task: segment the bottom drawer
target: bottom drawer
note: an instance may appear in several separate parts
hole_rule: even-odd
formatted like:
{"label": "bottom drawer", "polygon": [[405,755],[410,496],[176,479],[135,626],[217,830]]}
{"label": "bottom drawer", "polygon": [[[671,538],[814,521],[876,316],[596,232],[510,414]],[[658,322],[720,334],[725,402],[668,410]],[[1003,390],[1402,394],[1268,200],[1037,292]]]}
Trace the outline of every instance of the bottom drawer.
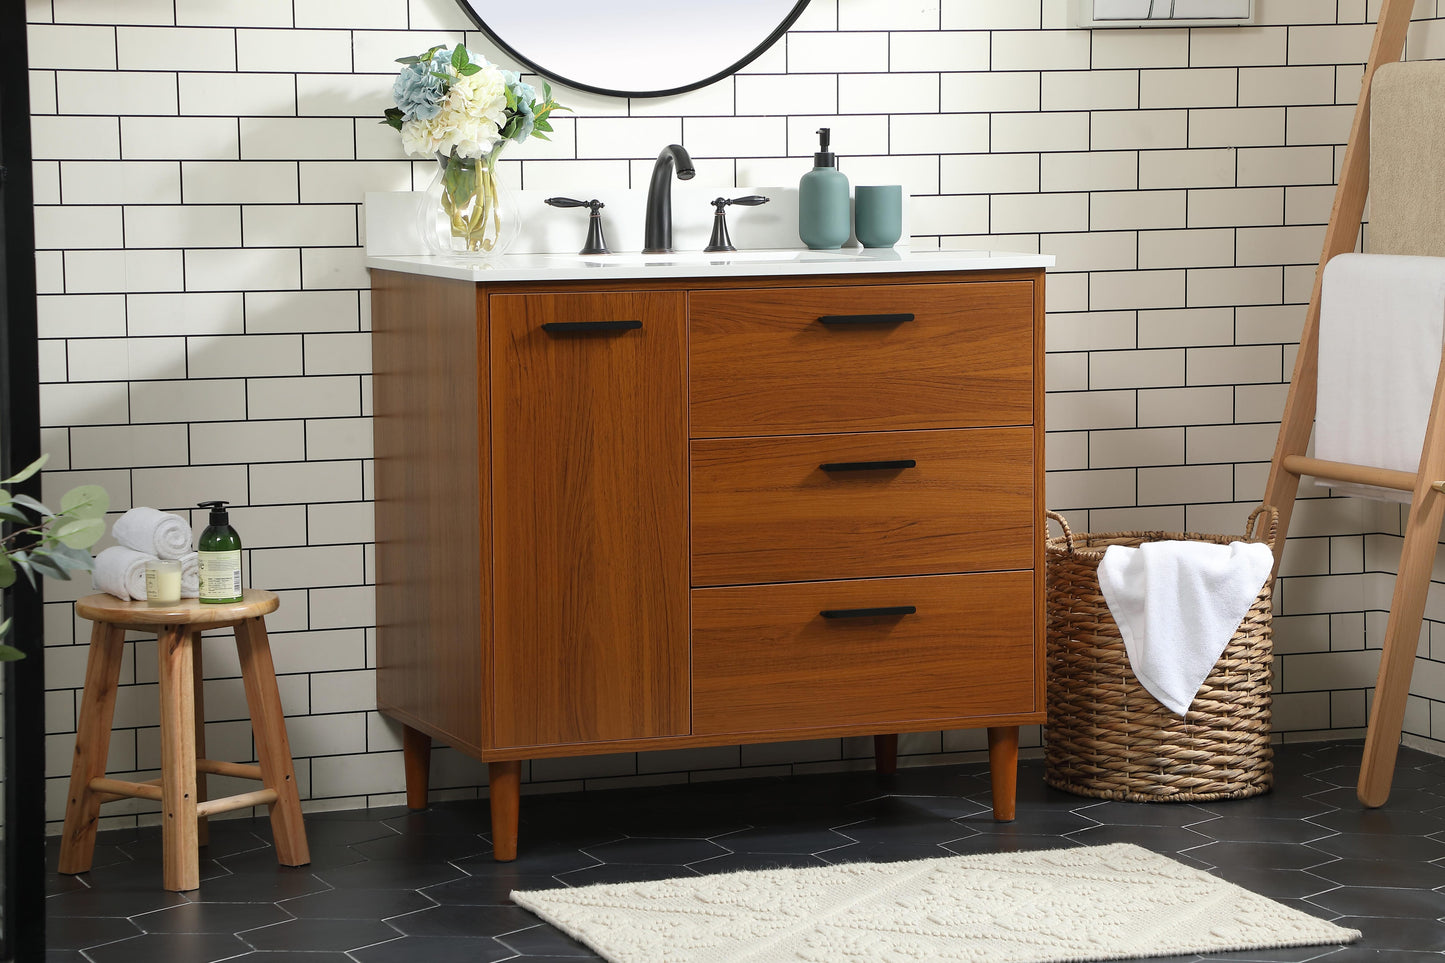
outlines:
{"label": "bottom drawer", "polygon": [[[704,735],[866,724],[899,725],[901,731],[927,728],[933,721],[1032,712],[1036,707],[1033,580],[1031,572],[995,573],[694,589],[692,593],[693,734]],[[861,609],[911,607],[909,614],[853,614]]]}

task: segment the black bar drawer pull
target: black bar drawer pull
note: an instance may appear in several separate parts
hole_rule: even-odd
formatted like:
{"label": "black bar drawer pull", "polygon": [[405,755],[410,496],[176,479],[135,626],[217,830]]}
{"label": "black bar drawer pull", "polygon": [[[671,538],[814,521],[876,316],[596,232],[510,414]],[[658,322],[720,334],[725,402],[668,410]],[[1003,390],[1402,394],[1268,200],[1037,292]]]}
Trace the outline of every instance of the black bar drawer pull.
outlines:
{"label": "black bar drawer pull", "polygon": [[837,619],[910,615],[916,613],[916,607],[912,605],[900,605],[853,609],[833,609],[820,611],[820,616],[826,619]]}
{"label": "black bar drawer pull", "polygon": [[820,316],[817,320],[824,325],[872,324],[894,324],[913,321],[916,316],[912,313],[885,313],[877,314],[839,315]]}
{"label": "black bar drawer pull", "polygon": [[917,464],[916,459],[899,459],[891,460],[824,463],[819,466],[820,470],[828,472],[898,470],[903,469],[915,468]]}
{"label": "black bar drawer pull", "polygon": [[617,320],[609,321],[548,322],[541,325],[542,329],[551,334],[565,334],[622,331],[639,329],[643,326],[641,320]]}

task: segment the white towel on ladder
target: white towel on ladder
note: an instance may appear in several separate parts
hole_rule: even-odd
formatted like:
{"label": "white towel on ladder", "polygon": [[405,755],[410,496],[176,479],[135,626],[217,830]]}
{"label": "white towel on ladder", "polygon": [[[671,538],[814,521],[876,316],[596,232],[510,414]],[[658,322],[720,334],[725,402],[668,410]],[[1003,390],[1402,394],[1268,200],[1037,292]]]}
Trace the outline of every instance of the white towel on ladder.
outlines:
{"label": "white towel on ladder", "polygon": [[1100,588],[1121,635],[1132,671],[1146,690],[1176,715],[1184,716],[1199,689],[1222,654],[1268,578],[1273,565],[1273,551],[1264,543],[1236,541],[1226,545],[1197,541],[1175,540],[1146,543],[1138,547],[1109,546],[1097,569]]}
{"label": "white towel on ladder", "polygon": [[[1314,452],[1319,459],[1416,473],[1440,364],[1445,320],[1445,258],[1345,253],[1330,260],[1324,269],[1319,330],[1319,363]],[[1410,502],[1410,493],[1319,478],[1316,483],[1346,493],[1399,502]]]}

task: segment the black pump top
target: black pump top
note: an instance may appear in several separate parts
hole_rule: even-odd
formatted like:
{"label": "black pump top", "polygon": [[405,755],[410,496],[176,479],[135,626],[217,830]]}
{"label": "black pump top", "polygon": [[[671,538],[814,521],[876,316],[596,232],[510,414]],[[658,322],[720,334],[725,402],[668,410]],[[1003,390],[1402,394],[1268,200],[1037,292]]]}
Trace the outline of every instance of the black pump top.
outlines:
{"label": "black pump top", "polygon": [[209,524],[213,526],[221,526],[228,525],[228,513],[225,508],[230,502],[217,500],[198,503],[198,507],[206,508],[210,508]]}
{"label": "black pump top", "polygon": [[825,127],[816,131],[820,138],[820,151],[815,153],[814,157],[815,167],[837,167],[836,155],[829,150],[831,134],[830,129]]}

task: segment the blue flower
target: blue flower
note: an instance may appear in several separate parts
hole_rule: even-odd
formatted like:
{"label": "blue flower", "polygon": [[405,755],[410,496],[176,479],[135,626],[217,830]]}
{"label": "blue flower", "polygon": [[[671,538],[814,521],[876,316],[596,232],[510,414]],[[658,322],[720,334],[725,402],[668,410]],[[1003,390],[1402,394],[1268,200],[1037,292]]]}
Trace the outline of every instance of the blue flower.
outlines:
{"label": "blue flower", "polygon": [[504,80],[517,105],[515,111],[522,119],[521,125],[513,138],[518,144],[524,142],[533,132],[535,123],[534,106],[537,95],[535,88],[528,84],[521,82],[519,72],[503,71]]}
{"label": "blue flower", "polygon": [[395,104],[403,113],[403,120],[421,119],[430,120],[438,114],[448,86],[444,80],[433,73],[439,66],[439,62],[435,60],[430,63],[411,64],[403,68],[394,82],[392,92]]}

